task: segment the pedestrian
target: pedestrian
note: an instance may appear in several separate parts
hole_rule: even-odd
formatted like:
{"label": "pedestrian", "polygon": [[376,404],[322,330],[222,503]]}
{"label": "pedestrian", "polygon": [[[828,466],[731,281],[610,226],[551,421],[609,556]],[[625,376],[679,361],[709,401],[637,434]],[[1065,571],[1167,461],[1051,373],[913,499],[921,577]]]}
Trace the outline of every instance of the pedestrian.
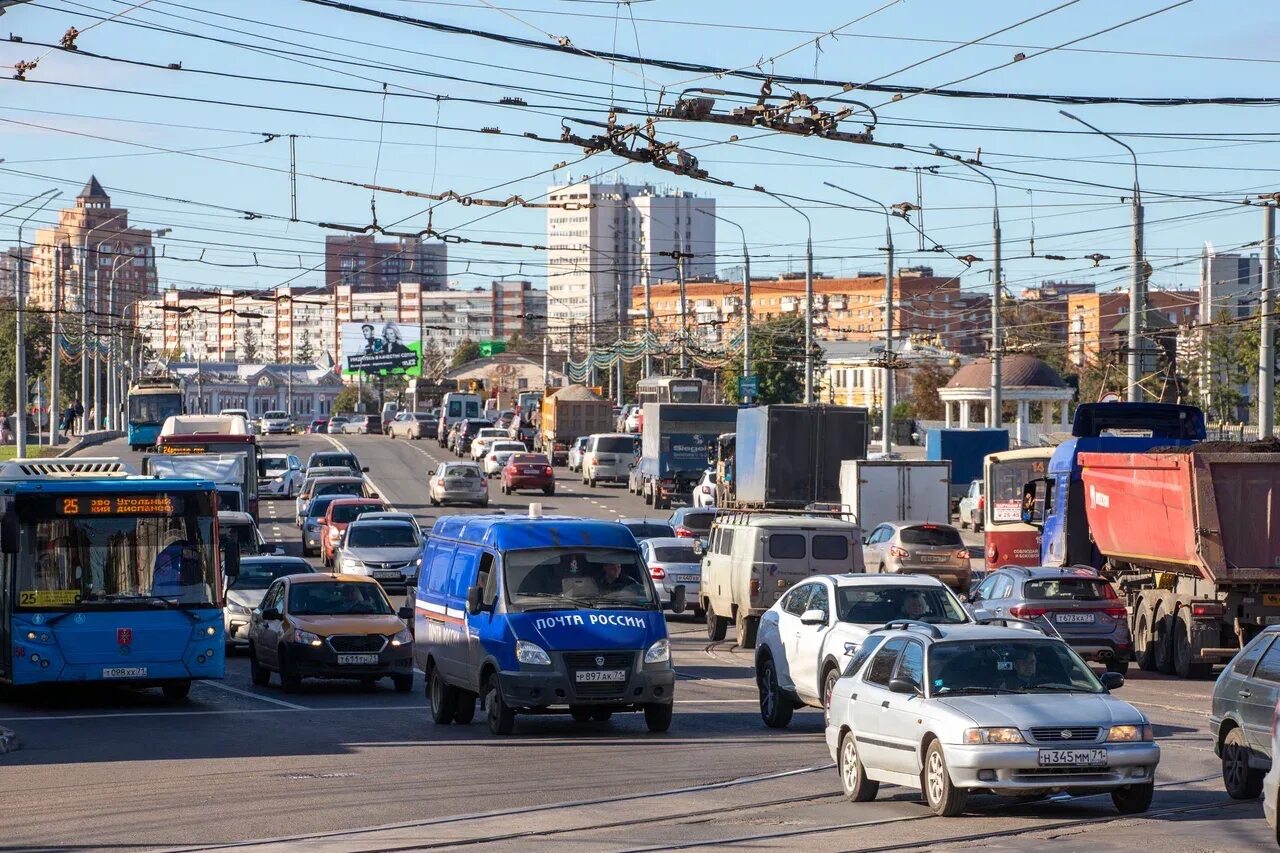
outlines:
{"label": "pedestrian", "polygon": [[96,413],[96,408],[91,406],[88,411],[88,415],[84,422],[82,432],[86,433],[90,431],[95,431],[99,428],[95,417]]}
{"label": "pedestrian", "polygon": [[[73,404],[72,409],[72,424],[71,429],[73,436],[75,433],[75,421],[83,418],[85,411],[80,401],[76,399]],[[82,423],[81,434],[85,431],[83,427],[83,421],[80,422]]]}
{"label": "pedestrian", "polygon": [[0,444],[8,444],[10,440],[10,421],[7,412],[0,410]]}

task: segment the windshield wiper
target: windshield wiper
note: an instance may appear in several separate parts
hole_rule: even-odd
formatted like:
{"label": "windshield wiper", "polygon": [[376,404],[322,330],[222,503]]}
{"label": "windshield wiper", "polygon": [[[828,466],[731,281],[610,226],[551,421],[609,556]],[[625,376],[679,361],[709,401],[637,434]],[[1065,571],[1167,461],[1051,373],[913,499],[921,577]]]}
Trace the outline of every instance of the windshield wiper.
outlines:
{"label": "windshield wiper", "polygon": [[[516,593],[521,598],[545,598],[563,601],[578,607],[591,607],[590,601],[576,598],[562,594],[545,592],[537,592],[535,593]],[[538,609],[563,609],[561,608],[535,608]],[[526,610],[531,609],[526,607]]]}
{"label": "windshield wiper", "polygon": [[943,688],[934,692],[940,698],[951,695],[972,694],[1021,694],[1027,691],[998,687],[965,687],[963,688]]}

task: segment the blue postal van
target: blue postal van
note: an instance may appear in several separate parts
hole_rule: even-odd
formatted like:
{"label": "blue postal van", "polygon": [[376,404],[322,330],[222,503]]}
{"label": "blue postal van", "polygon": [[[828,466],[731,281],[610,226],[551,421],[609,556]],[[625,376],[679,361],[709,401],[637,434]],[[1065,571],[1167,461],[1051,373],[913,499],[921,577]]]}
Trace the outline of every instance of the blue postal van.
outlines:
{"label": "blue postal van", "polygon": [[620,523],[575,518],[457,515],[438,518],[426,542],[415,597],[415,661],[427,675],[427,694],[435,723],[470,722],[480,699],[493,734],[511,734],[516,714],[570,713],[576,721],[607,720],[614,711],[643,711],[649,731],[665,732],[671,724],[674,680],[667,629],[659,601],[633,535]]}

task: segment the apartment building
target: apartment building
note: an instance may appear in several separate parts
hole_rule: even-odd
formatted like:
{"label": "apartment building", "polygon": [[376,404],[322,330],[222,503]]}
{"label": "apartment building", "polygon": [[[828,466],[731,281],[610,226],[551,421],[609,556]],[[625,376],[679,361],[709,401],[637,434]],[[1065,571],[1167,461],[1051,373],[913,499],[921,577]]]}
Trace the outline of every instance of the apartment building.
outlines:
{"label": "apartment building", "polygon": [[330,292],[343,284],[357,291],[381,291],[405,282],[417,284],[424,290],[444,290],[447,284],[447,244],[435,240],[404,238],[388,241],[378,241],[374,235],[327,235],[325,241],[325,285]]}

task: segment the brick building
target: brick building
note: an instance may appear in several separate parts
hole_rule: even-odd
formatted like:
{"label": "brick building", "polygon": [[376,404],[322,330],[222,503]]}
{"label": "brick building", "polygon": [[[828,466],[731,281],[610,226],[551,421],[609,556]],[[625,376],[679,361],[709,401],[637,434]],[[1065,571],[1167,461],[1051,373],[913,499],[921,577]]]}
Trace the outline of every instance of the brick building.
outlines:
{"label": "brick building", "polygon": [[341,284],[356,290],[385,290],[399,283],[412,283],[420,286],[422,290],[444,290],[447,278],[447,245],[442,242],[405,238],[389,241],[378,241],[374,235],[327,235],[325,241],[325,285],[331,292]]}

